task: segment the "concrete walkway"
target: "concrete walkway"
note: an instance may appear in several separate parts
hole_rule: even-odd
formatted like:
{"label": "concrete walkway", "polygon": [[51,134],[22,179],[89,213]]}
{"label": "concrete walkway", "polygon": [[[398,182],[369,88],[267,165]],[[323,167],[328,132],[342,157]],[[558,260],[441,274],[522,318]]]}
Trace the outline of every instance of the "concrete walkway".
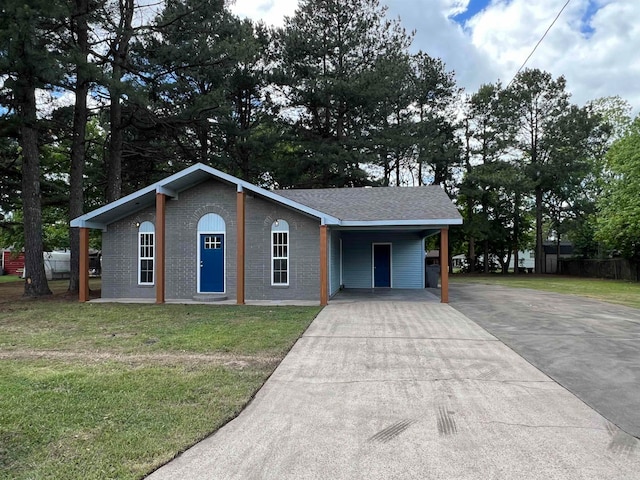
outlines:
{"label": "concrete walkway", "polygon": [[432,302],[368,300],[333,302],[324,309],[246,409],[236,419],[148,477],[153,479],[610,479],[637,479],[640,471],[640,442],[622,431],[451,306]]}

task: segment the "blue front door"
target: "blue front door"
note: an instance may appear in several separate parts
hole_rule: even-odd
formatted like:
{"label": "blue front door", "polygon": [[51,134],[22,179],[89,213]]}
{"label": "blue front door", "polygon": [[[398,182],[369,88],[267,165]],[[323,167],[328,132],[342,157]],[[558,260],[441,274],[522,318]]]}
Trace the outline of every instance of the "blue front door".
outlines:
{"label": "blue front door", "polygon": [[373,244],[373,258],[374,280],[374,287],[391,287],[391,244]]}
{"label": "blue front door", "polygon": [[224,292],[224,234],[200,234],[200,292]]}

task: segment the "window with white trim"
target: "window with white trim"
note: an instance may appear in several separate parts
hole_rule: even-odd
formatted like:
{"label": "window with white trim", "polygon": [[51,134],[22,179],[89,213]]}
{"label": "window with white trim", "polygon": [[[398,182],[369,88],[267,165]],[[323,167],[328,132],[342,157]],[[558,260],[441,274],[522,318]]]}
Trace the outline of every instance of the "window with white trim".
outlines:
{"label": "window with white trim", "polygon": [[289,284],[289,232],[289,227],[286,221],[278,219],[272,224],[271,233],[272,261],[272,285],[283,285],[285,286]]}
{"label": "window with white trim", "polygon": [[154,285],[155,238],[155,226],[150,222],[146,221],[139,226],[138,241],[138,283],[141,285]]}

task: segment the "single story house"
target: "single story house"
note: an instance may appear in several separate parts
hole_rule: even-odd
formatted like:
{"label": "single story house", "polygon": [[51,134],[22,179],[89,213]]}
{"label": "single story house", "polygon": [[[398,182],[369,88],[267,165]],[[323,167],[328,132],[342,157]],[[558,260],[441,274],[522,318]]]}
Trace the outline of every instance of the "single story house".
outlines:
{"label": "single story house", "polygon": [[[313,300],[323,305],[342,288],[424,288],[424,238],[439,233],[442,252],[448,251],[448,226],[462,224],[462,217],[440,186],[355,188],[301,190],[267,190],[202,164],[196,164],[152,185],[72,220],[70,226],[80,228],[81,301],[88,301],[88,229],[102,229],[102,297],[114,299],[145,298],[164,304],[165,300],[235,298],[240,305],[247,300]],[[443,274],[441,300],[448,302],[448,279]]]}

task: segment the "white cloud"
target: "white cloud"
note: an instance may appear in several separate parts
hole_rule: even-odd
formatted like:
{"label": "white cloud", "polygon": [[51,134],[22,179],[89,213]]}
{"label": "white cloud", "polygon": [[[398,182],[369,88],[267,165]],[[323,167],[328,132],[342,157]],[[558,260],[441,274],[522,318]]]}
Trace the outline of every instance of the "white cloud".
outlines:
{"label": "white cloud", "polygon": [[[527,67],[538,68],[548,71],[555,76],[564,75],[567,79],[567,87],[573,94],[573,99],[578,105],[602,96],[619,95],[628,100],[637,112],[640,105],[640,89],[637,85],[638,67],[640,60],[640,3],[635,0],[623,0],[615,2],[580,0],[573,0],[558,19],[529,61]],[[565,1],[551,0],[540,0],[534,3],[527,0],[513,0],[509,2],[495,1],[484,11],[474,17],[468,24],[470,39],[475,48],[489,56],[496,64],[503,79],[508,82],[525,60],[563,6]]]}
{"label": "white cloud", "polygon": [[[500,80],[505,84],[509,82],[564,5],[566,0],[486,0],[486,5],[461,26],[453,19],[457,15],[464,14],[471,4],[467,0],[381,0],[388,5],[390,18],[400,17],[403,25],[408,31],[416,30],[413,50],[421,49],[432,56],[441,58],[449,69],[455,71],[458,84],[471,93],[484,83],[492,83]],[[529,61],[526,66],[548,71],[555,77],[563,75],[567,78],[567,89],[572,92],[574,102],[581,104],[597,97],[619,95],[630,102],[637,114],[640,107],[640,0],[572,0]],[[294,15],[297,0],[237,0],[232,9],[236,14],[279,26],[283,25],[283,17]]]}
{"label": "white cloud", "polygon": [[243,17],[247,17],[256,21],[262,21],[268,25],[283,26],[283,21],[285,16],[292,17],[298,4],[297,0],[236,0],[230,7],[231,11],[237,15]]}

